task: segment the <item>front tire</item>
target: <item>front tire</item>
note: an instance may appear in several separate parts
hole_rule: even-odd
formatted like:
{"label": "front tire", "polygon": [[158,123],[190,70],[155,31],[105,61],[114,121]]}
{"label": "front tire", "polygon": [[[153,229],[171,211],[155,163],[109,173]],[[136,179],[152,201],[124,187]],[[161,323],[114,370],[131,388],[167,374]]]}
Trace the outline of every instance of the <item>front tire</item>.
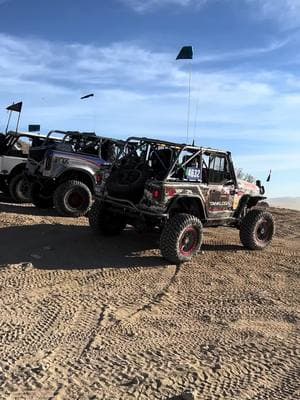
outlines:
{"label": "front tire", "polygon": [[275,225],[274,220],[272,214],[264,210],[260,209],[253,209],[248,212],[242,220],[240,228],[240,239],[242,244],[247,248],[253,250],[261,250],[268,246],[271,242],[275,231]]}
{"label": "front tire", "polygon": [[196,217],[192,215],[183,213],[179,213],[167,221],[163,229],[160,240],[160,249],[163,257],[170,262],[177,264],[189,261],[200,249],[202,243],[203,229],[201,221]]}
{"label": "front tire", "polygon": [[112,236],[119,235],[126,226],[126,219],[121,215],[115,214],[110,211],[106,209],[102,202],[97,199],[90,210],[89,215],[89,223],[91,228],[94,233],[103,235],[104,236]]}
{"label": "front tire", "polygon": [[22,173],[15,176],[10,180],[9,185],[9,193],[12,199],[16,202],[29,203],[30,201],[29,189],[29,185],[24,175]]}
{"label": "front tire", "polygon": [[58,213],[63,216],[76,217],[84,216],[89,210],[92,204],[92,195],[91,191],[87,185],[80,181],[72,180],[61,183],[54,192],[53,200],[54,198],[54,206]]}

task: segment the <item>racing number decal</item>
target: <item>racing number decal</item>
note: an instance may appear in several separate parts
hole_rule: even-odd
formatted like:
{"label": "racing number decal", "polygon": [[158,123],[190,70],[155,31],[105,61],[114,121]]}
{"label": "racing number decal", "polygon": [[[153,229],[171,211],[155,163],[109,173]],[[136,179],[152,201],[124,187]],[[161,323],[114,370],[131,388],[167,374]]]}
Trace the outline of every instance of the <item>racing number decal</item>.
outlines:
{"label": "racing number decal", "polygon": [[188,179],[198,181],[201,179],[201,169],[199,168],[187,168],[186,171],[186,175]]}

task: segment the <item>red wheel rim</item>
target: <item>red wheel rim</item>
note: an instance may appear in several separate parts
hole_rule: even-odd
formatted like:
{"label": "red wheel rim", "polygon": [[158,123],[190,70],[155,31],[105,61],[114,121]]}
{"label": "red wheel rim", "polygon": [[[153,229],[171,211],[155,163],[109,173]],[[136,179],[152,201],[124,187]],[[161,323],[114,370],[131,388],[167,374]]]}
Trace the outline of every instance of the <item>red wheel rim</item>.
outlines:
{"label": "red wheel rim", "polygon": [[199,235],[198,231],[195,227],[191,226],[188,226],[183,232],[180,238],[179,245],[179,249],[181,254],[184,256],[188,257],[192,255],[196,249],[198,245],[199,239]]}
{"label": "red wheel rim", "polygon": [[77,192],[78,191],[74,191],[70,193],[68,197],[68,202],[71,207],[75,209],[80,208],[82,205],[84,201],[84,198],[81,193]]}

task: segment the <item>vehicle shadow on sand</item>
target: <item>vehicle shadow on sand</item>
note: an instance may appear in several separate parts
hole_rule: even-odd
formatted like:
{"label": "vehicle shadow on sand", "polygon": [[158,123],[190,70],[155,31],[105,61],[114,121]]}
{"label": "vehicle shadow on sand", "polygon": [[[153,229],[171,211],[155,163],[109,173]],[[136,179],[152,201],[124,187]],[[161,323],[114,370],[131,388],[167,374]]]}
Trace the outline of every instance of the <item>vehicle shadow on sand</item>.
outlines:
{"label": "vehicle shadow on sand", "polygon": [[40,209],[34,206],[33,204],[29,203],[15,203],[7,194],[0,192],[0,212],[19,214],[27,215],[42,216],[58,216],[58,215],[54,208],[46,209]]}
{"label": "vehicle shadow on sand", "polygon": [[169,265],[162,257],[158,249],[158,235],[152,234],[140,235],[132,230],[127,230],[119,236],[111,237],[98,236],[92,233],[88,226],[40,224],[36,225],[7,227],[0,229],[0,265],[27,263],[32,263],[34,267],[42,269],[75,269],[108,268],[151,267],[159,267]]}

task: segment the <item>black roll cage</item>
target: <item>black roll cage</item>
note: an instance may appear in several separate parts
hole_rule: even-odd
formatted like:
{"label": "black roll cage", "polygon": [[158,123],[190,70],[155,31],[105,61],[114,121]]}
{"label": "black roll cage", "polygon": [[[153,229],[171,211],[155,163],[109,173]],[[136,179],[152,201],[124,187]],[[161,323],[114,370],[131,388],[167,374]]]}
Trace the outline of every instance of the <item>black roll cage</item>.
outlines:
{"label": "black roll cage", "polygon": [[21,138],[26,137],[32,139],[37,138],[39,138],[45,141],[46,137],[45,135],[41,135],[33,134],[25,132],[13,132],[9,131],[5,136],[6,136],[5,146],[8,148],[10,148]]}
{"label": "black roll cage", "polygon": [[[146,162],[150,155],[154,153],[164,169],[168,172],[163,180],[164,181],[177,179],[172,177],[176,170],[184,167],[194,159],[199,156],[201,156],[201,169],[202,167],[202,154],[210,156],[215,155],[219,155],[227,158],[229,162],[229,168],[234,184],[237,185],[237,182],[233,166],[232,165],[231,153],[227,151],[224,151],[207,147],[202,147],[176,143],[158,139],[152,139],[144,137],[133,137],[128,138],[125,142],[123,152],[120,153],[116,161],[117,164],[122,158],[122,156],[129,157],[143,147],[143,146],[148,145],[143,161]],[[166,166],[164,162],[161,158],[158,151],[158,147],[168,148],[172,151],[171,162],[169,166]],[[190,157],[179,165],[178,162],[183,151],[188,151],[195,152]],[[131,149],[129,145],[133,145]]]}
{"label": "black roll cage", "polygon": [[[62,143],[66,143],[68,138],[72,139],[72,138],[80,140],[82,139],[87,142],[88,141],[94,142],[97,146],[99,143],[100,153],[102,146],[105,142],[109,141],[116,145],[118,149],[118,155],[122,150],[124,145],[124,141],[118,139],[107,137],[101,136],[97,136],[95,132],[87,132],[73,131],[55,130],[51,130],[47,135],[45,141],[42,145],[47,145],[51,141],[59,142]],[[64,136],[61,138],[50,137],[54,134],[60,134]],[[101,154],[98,155],[101,157]]]}

